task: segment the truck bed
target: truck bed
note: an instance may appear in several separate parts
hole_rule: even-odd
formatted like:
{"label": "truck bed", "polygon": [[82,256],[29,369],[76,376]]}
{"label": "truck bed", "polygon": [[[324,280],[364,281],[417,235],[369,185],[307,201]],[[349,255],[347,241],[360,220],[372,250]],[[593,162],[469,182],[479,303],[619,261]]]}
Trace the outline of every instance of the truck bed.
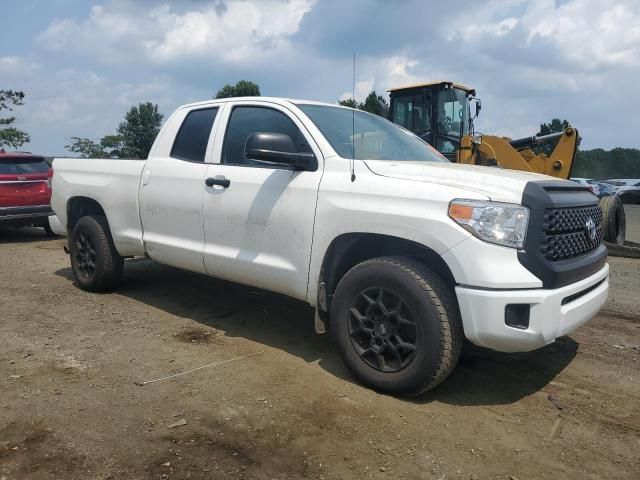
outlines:
{"label": "truck bed", "polygon": [[130,256],[143,255],[142,230],[138,209],[138,192],[141,173],[146,163],[145,159],[108,159],[86,158],[53,158],[53,186],[52,207],[62,224],[67,225],[68,199],[84,197],[94,200],[104,208],[116,248],[122,256]]}

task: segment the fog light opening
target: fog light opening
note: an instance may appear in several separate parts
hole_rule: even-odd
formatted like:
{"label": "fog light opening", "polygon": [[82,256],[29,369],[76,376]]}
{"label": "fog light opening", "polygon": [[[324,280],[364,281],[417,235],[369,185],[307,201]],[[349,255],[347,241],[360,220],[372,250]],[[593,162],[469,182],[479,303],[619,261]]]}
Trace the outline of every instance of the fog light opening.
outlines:
{"label": "fog light opening", "polygon": [[505,308],[505,324],[510,327],[525,330],[529,328],[530,308],[530,304],[508,304]]}

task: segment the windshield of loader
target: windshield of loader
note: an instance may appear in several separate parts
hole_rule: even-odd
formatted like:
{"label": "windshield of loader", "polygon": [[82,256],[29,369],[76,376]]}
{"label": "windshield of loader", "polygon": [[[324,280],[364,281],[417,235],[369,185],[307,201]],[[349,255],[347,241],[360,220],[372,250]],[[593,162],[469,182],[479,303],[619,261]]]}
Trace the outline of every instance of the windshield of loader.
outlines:
{"label": "windshield of loader", "polygon": [[461,136],[469,135],[469,119],[468,94],[463,90],[456,88],[439,90],[437,100],[437,110],[438,114],[437,125],[437,136],[436,147],[440,152],[447,153],[453,153],[459,148]]}
{"label": "windshield of loader", "polygon": [[360,160],[378,160],[447,162],[447,160],[428,144],[412,133],[377,115],[361,111],[355,111],[347,108],[322,105],[300,103],[298,106],[318,128],[326,138],[338,155],[347,159],[354,158]]}

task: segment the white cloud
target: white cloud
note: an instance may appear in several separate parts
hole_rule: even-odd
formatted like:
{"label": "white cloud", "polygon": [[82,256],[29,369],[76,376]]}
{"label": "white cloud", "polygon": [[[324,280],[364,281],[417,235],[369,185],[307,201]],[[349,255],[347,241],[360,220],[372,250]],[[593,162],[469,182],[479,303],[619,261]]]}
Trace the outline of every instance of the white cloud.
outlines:
{"label": "white cloud", "polygon": [[32,75],[38,73],[41,69],[41,65],[31,61],[25,57],[15,56],[5,56],[0,58],[0,76],[5,82],[14,78],[22,77],[23,75],[28,74]]}
{"label": "white cloud", "polygon": [[338,98],[341,100],[345,100],[353,98],[355,96],[356,101],[363,101],[366,97],[374,88],[374,79],[371,75],[369,78],[362,80],[356,81],[354,91],[346,91]]}
{"label": "white cloud", "polygon": [[18,126],[31,134],[33,140],[26,148],[42,154],[66,154],[64,147],[71,136],[89,137],[95,139],[114,132],[128,109],[139,102],[148,101],[159,104],[162,112],[166,115],[181,101],[174,97],[177,86],[166,76],[154,76],[143,82],[136,82],[113,79],[93,71],[71,68],[62,68],[50,70],[43,74],[44,68],[22,57],[0,57],[0,78],[10,78],[11,82],[3,83],[5,87],[25,91],[25,105],[14,110]]}
{"label": "white cloud", "polygon": [[96,61],[114,63],[136,60],[152,63],[180,62],[190,58],[211,62],[241,63],[251,61],[258,61],[288,54],[291,48],[289,37],[297,32],[302,18],[312,7],[315,0],[244,0],[228,3],[222,10],[217,4],[203,4],[200,8],[179,12],[173,10],[169,3],[154,8],[143,10],[132,3],[125,9],[120,1],[92,7],[88,18],[82,21],[67,19],[55,19],[38,38],[41,45],[55,51],[69,51],[93,55]]}
{"label": "white cloud", "polygon": [[[513,47],[534,47],[537,42],[543,42],[545,46],[553,48],[571,68],[586,71],[619,66],[624,67],[640,65],[640,3],[636,0],[569,0],[560,4],[555,0],[515,0],[506,5],[501,2],[491,2],[482,9],[483,13],[469,24],[459,26],[459,32],[465,40],[479,42],[493,38],[506,36],[518,27],[522,27],[525,37],[509,37],[507,41],[519,43]],[[512,16],[501,17],[509,8],[521,6],[524,12],[519,19]]]}
{"label": "white cloud", "polygon": [[[572,121],[582,131],[585,147],[637,146],[632,112],[640,109],[639,99],[622,86],[633,85],[640,75],[640,0],[490,0],[479,3],[471,15],[463,0],[450,0],[446,5],[413,0],[398,3],[378,2],[374,9],[364,0],[206,0],[185,0],[177,3],[166,0],[92,0],[93,8],[75,17],[52,19],[57,10],[47,4],[40,9],[47,26],[32,46],[31,39],[10,33],[0,60],[0,78],[8,88],[25,90],[27,104],[16,112],[33,136],[35,145],[60,154],[69,135],[99,137],[114,130],[129,105],[148,100],[158,104],[166,115],[178,104],[210,97],[220,86],[245,78],[259,83],[263,93],[331,101],[351,96],[351,51],[358,52],[356,96],[361,102],[372,88],[384,95],[389,88],[432,80],[453,80],[476,88],[484,103],[478,125],[482,131],[515,137],[535,133],[540,123],[558,116]],[[418,23],[405,21],[412,15],[437,19],[428,29]]]}
{"label": "white cloud", "polygon": [[534,2],[530,11],[524,16],[523,21],[529,28],[530,40],[534,40],[536,36],[552,39],[570,60],[589,69],[617,66],[640,66],[640,3],[635,0],[572,0],[558,7],[552,15],[544,14],[544,9],[553,6],[553,0],[547,0],[543,2]]}
{"label": "white cloud", "polygon": [[464,39],[468,41],[473,41],[483,34],[487,34],[497,36],[503,36],[509,33],[518,23],[518,19],[511,17],[495,22],[490,22],[482,24],[472,24],[466,27],[461,30]]}

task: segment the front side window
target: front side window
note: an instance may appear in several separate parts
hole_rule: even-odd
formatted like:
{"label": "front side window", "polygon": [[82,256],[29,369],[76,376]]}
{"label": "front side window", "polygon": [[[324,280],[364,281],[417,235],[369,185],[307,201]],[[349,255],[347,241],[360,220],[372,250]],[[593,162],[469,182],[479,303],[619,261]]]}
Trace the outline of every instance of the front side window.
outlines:
{"label": "front side window", "polygon": [[347,108],[310,104],[298,104],[299,107],[319,129],[336,152],[342,157],[348,159],[353,158],[363,160],[427,161],[444,162],[449,162],[428,144],[412,133],[379,116],[361,111],[355,111]]}
{"label": "front side window", "polygon": [[241,165],[265,167],[263,163],[253,161],[245,157],[245,148],[248,138],[251,134],[259,132],[268,133],[279,133],[289,135],[297,149],[297,153],[307,153],[311,150],[303,134],[288,116],[277,110],[268,107],[246,106],[236,106],[232,111],[229,120],[222,151],[222,163],[232,165]]}
{"label": "front side window", "polygon": [[181,126],[173,145],[170,156],[177,159],[195,162],[204,162],[208,141],[218,108],[210,108],[194,110],[188,113]]}

